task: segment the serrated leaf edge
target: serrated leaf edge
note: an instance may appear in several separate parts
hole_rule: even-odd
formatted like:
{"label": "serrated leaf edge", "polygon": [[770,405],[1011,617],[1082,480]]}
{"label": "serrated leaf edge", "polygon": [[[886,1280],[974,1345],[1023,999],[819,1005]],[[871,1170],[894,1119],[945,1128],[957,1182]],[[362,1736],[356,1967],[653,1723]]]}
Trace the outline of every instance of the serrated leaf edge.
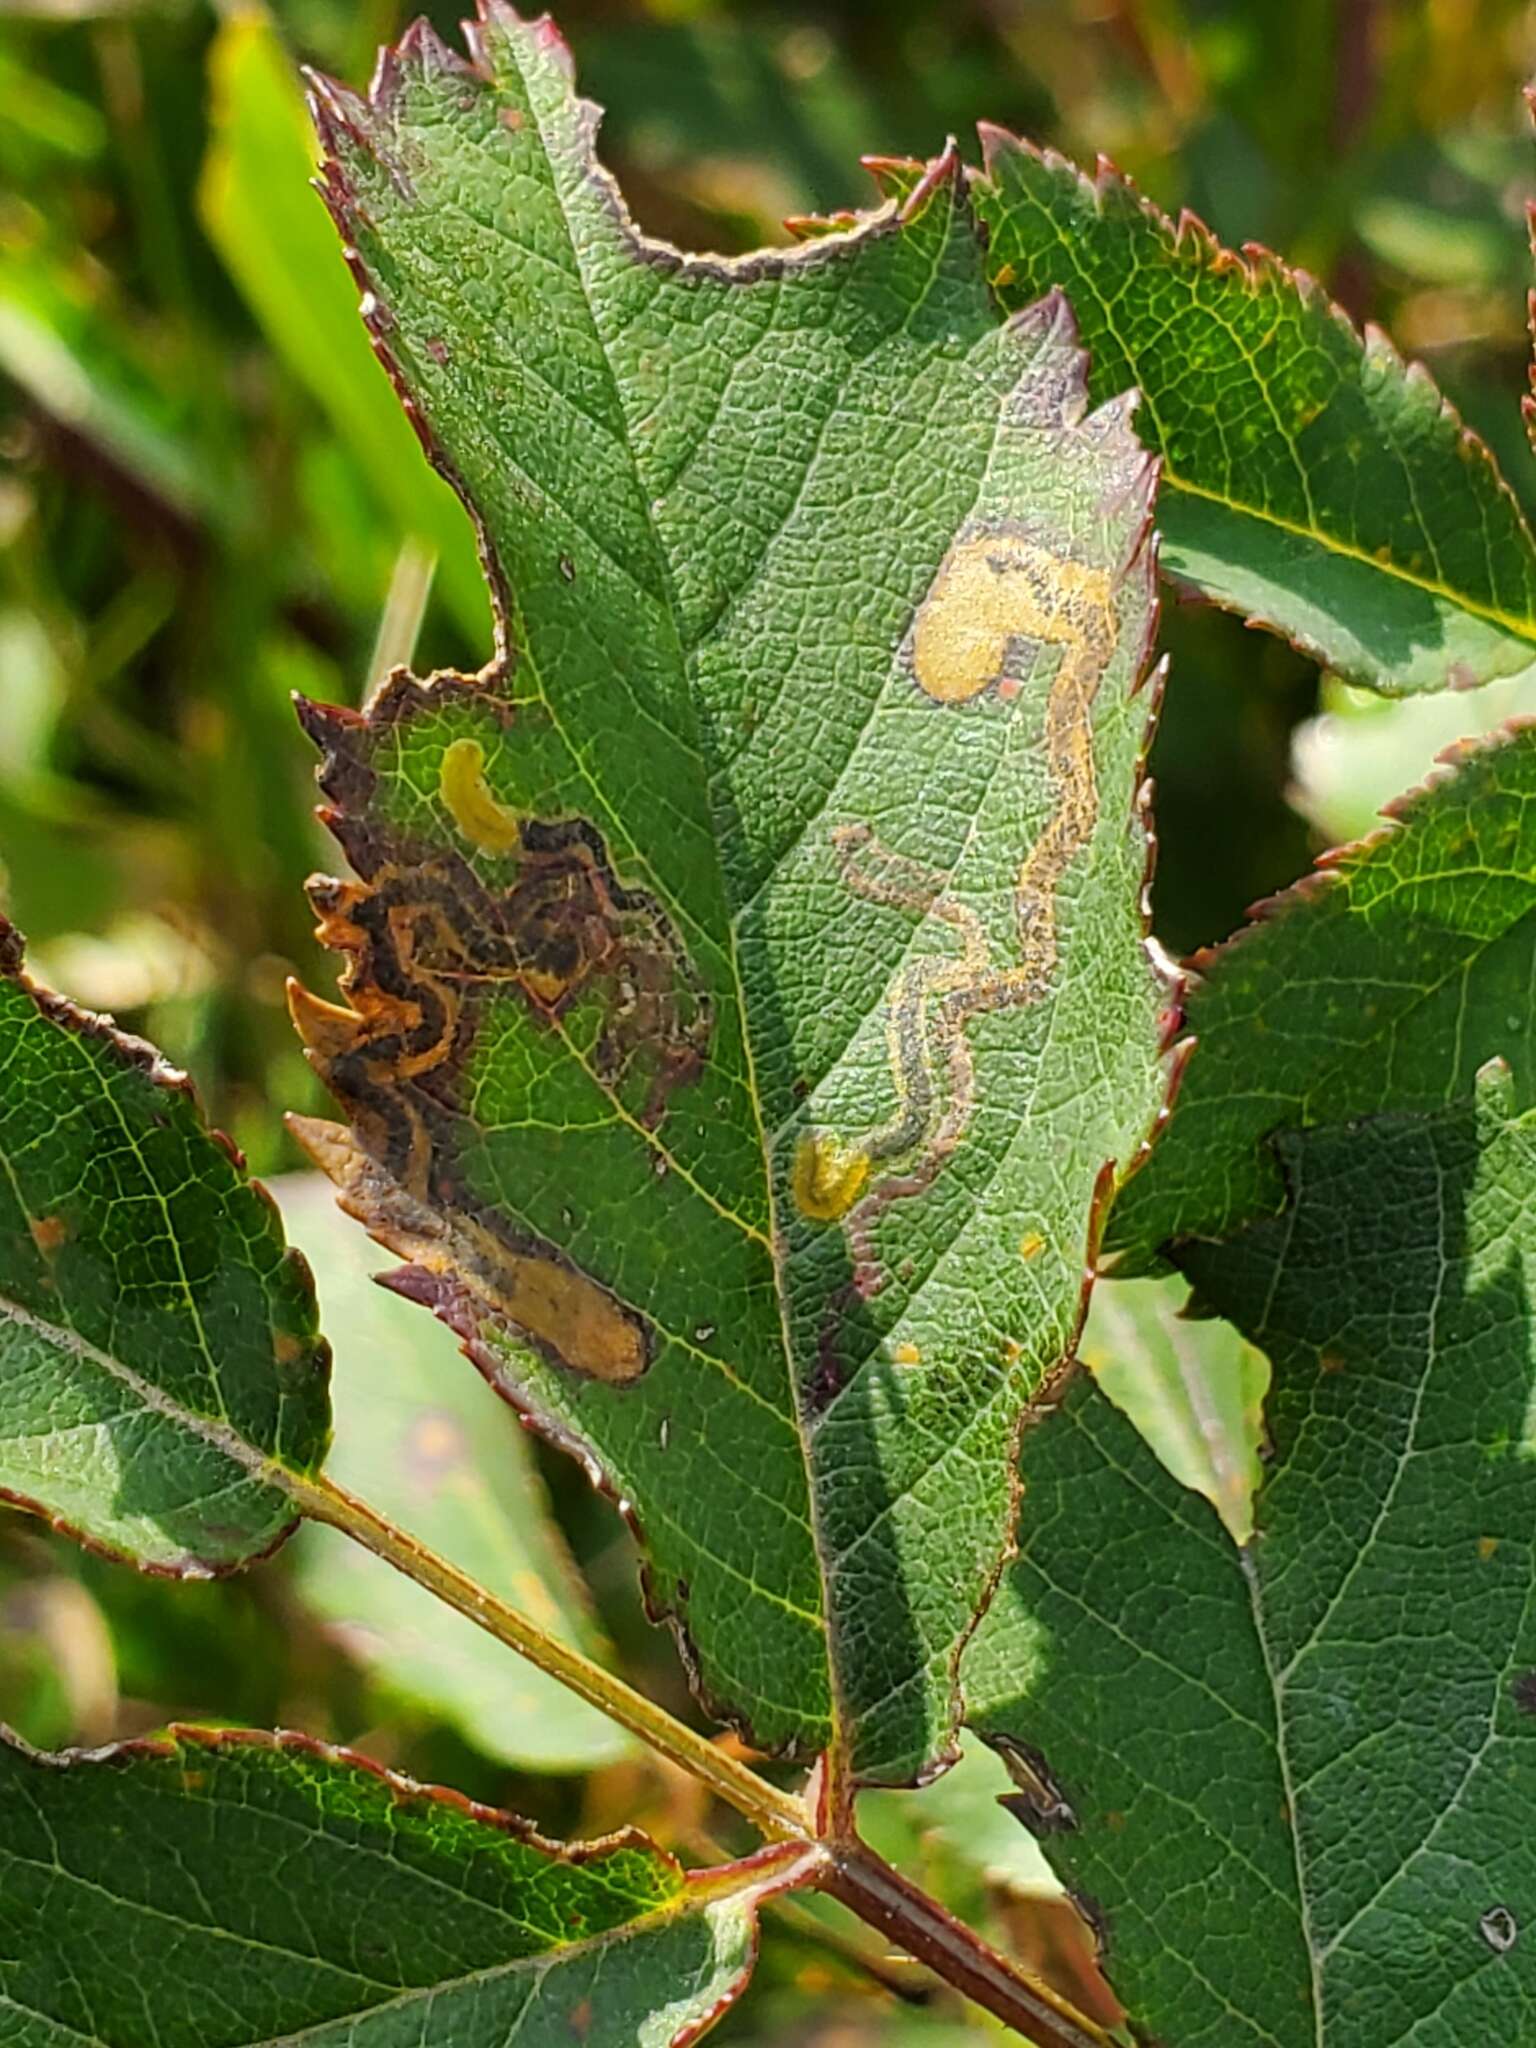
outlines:
{"label": "serrated leaf edge", "polygon": [[[370,271],[349,237],[353,202],[338,157],[343,137],[376,154],[365,127],[371,117],[388,114],[402,89],[407,64],[493,85],[494,68],[482,53],[486,27],[531,32],[574,81],[574,59],[548,14],[530,25],[504,0],[477,0],[477,19],[463,23],[468,58],[449,48],[423,18],[411,24],[397,45],[382,48],[366,97],[319,72],[308,72],[310,104],[325,149],[316,188],[341,234],[371,341],[431,462],[457,492],[473,521],[492,598],[496,642],[489,663],[471,680],[491,688],[510,676],[517,660],[510,640],[514,602],[480,514],[414,400],[374,292]],[[1149,707],[1133,786],[1130,826],[1144,833],[1146,857],[1140,895],[1144,950],[1154,978],[1167,992],[1157,1056],[1167,1064],[1163,1103],[1129,1162],[1104,1161],[1090,1210],[1076,1329],[1057,1370],[1017,1416],[1008,1467],[1012,1501],[1005,1541],[970,1626],[949,1657],[949,1741],[912,1782],[928,1783],[958,1760],[964,1711],[959,1669],[965,1651],[1012,1559],[1018,1509],[1018,1441],[1036,1412],[1046,1412],[1074,1364],[1072,1351],[1085,1318],[1112,1193],[1140,1168],[1169,1116],[1193,1040],[1180,1040],[1182,979],[1150,934],[1150,888],[1156,848],[1146,767],[1166,676],[1166,661],[1149,666],[1158,620],[1154,596],[1133,694],[1147,691]],[[729,257],[689,254],[641,232],[596,147],[601,108],[572,92],[585,176],[595,185],[635,257],[674,272],[741,281],[804,270],[833,258],[848,241],[901,230],[948,186],[968,211],[968,172],[951,135],[940,155],[926,162],[906,157],[862,157],[883,202],[868,212],[802,220],[811,237],[796,246]],[[464,1353],[532,1430],[578,1461],[596,1490],[611,1500],[643,1547],[643,1525],[589,1443],[512,1385],[474,1329],[473,1294],[433,1261],[430,1269],[414,1261],[381,1281],[429,1307],[459,1336]],[[694,1695],[706,1713],[759,1747],[747,1716],[728,1707],[705,1686],[681,1601],[661,1602],[647,1561],[640,1571],[647,1614],[671,1627]],[[1054,290],[999,321],[1024,330],[1059,325],[1077,351],[1078,418],[1088,418],[1087,360],[1066,295]],[[320,1165],[357,1150],[343,1125],[291,1117],[290,1127]],[[1161,460],[1150,455],[1146,522],[1126,553],[1124,569],[1158,546],[1152,501]],[[357,1207],[348,1209],[387,1248],[404,1252]],[[839,1716],[837,1669],[828,1653],[834,1724]],[[815,1517],[816,1490],[808,1467],[808,1494]],[[455,673],[448,671],[423,679],[426,687]],[[327,713],[350,722],[360,713]],[[973,222],[984,249],[985,228]]]}
{"label": "serrated leaf edge", "polygon": [[714,1904],[740,1898],[752,1909],[751,1940],[740,1972],[709,2011],[674,2034],[667,2048],[690,2048],[740,1996],[752,1974],[759,1948],[757,1909],[764,1900],[807,1883],[821,1864],[820,1848],[801,1843],[771,1844],[738,1861],[690,1870],[637,1827],[627,1826],[584,1841],[564,1842],[548,1837],[521,1815],[477,1801],[452,1787],[418,1782],[349,1747],[331,1744],[301,1731],[205,1727],[169,1722],[163,1735],[131,1738],[104,1745],[53,1752],[38,1749],[0,1721],[0,1744],[42,1769],[64,1772],[93,1767],[130,1768],[136,1763],[175,1761],[191,1751],[250,1750],[300,1756],[377,1779],[400,1804],[438,1806],[535,1850],[552,1863],[580,1867],[626,1849],[647,1852],[677,1875],[679,1889],[671,1901],[618,1927],[428,1986],[415,1986],[352,2017],[363,2024],[404,2001],[434,1996],[455,1984],[547,1970],[591,1950],[613,1946],[656,1929],[690,1911],[706,1911]]}
{"label": "serrated leaf edge", "polygon": [[[17,983],[45,1019],[76,1035],[102,1042],[168,1094],[182,1098],[203,1134],[226,1155],[242,1183],[263,1205],[284,1243],[283,1264],[316,1308],[315,1368],[329,1378],[331,1346],[318,1331],[318,1305],[309,1261],[298,1247],[288,1243],[277,1203],[264,1184],[246,1171],[245,1157],[226,1133],[209,1123],[195,1083],[149,1041],[120,1029],[110,1015],[89,1010],[37,981],[24,968],[25,942],[17,927],[0,914],[0,978]],[[150,1410],[201,1439],[259,1481],[287,1493],[291,1468],[255,1449],[231,1427],[189,1412],[126,1364],[104,1352],[67,1325],[48,1322],[0,1294],[0,1319],[29,1329],[66,1352],[102,1370]],[[301,1516],[296,1512],[267,1545],[245,1557],[211,1564],[190,1554],[182,1561],[144,1560],[83,1530],[40,1500],[0,1485],[0,1500],[32,1515],[94,1555],[130,1566],[147,1577],[200,1580],[228,1577],[274,1555],[297,1529]]]}
{"label": "serrated leaf edge", "polygon": [[[1270,283],[1293,294],[1306,313],[1332,321],[1358,356],[1362,375],[1390,382],[1452,429],[1457,453],[1471,467],[1481,466],[1512,512],[1535,562],[1536,540],[1522,505],[1485,441],[1466,423],[1420,360],[1404,358],[1387,332],[1374,322],[1358,324],[1309,272],[1289,264],[1262,244],[1248,241],[1237,251],[1227,248],[1197,215],[1183,208],[1176,221],[1143,194],[1132,179],[1101,153],[1091,174],[1065,155],[985,121],[976,126],[983,157],[981,176],[991,183],[997,163],[1009,154],[1027,156],[1055,176],[1072,179],[1102,218],[1109,198],[1122,195],[1175,256],[1194,254],[1206,271],[1217,277],[1233,273],[1248,290]],[[1195,483],[1173,469],[1164,454],[1163,481],[1176,492],[1223,507],[1418,589],[1531,644],[1536,662],[1536,616],[1522,618],[1368,552],[1320,528],[1305,527]],[[1247,626],[1276,633],[1310,658],[1327,661],[1327,651],[1305,635],[1286,631],[1256,613],[1246,616]],[[1462,665],[1454,662],[1447,671],[1445,687],[1470,687],[1486,678],[1460,673]],[[1536,436],[1536,400],[1526,400],[1526,419]],[[1536,110],[1535,86],[1529,95]]]}

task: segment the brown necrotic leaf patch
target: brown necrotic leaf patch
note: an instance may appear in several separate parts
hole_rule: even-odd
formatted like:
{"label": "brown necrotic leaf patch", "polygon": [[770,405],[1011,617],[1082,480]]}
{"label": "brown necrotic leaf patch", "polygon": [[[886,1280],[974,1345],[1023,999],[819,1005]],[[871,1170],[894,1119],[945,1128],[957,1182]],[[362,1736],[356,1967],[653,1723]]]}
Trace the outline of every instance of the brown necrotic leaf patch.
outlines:
{"label": "brown necrotic leaf patch", "polygon": [[492,1311],[557,1362],[613,1384],[636,1379],[650,1361],[646,1323],[560,1249],[476,1197],[458,1166],[469,1116],[464,1076],[490,1008],[511,999],[552,1042],[552,1056],[578,1061],[626,1119],[646,1130],[661,1124],[672,1092],[702,1071],[712,1011],[665,910],[651,893],[619,877],[601,832],[586,818],[519,815],[489,790],[482,744],[463,736],[441,753],[437,794],[457,845],[427,838],[380,820],[369,753],[376,731],[419,710],[484,696],[464,679],[445,676],[426,688],[400,676],[366,716],[305,704],[304,725],[326,752],[320,783],[336,807],[322,813],[347,852],[358,879],[312,878],[320,941],[344,956],[342,1007],[294,987],[291,1007],[311,1063],[349,1116],[354,1135],[300,1120],[300,1135],[341,1189],[344,1204],[382,1240],[433,1275],[459,1269]]}

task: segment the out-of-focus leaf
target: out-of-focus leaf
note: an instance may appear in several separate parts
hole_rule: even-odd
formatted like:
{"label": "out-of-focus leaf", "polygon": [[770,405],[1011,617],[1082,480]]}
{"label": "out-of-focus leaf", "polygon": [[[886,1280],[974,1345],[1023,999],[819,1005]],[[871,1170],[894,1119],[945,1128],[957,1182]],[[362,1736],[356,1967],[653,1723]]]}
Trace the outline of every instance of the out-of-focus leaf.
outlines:
{"label": "out-of-focus leaf", "polygon": [[771,198],[779,216],[845,193],[860,152],[881,129],[859,71],[849,64],[835,38],[814,22],[719,14],[694,19],[615,21],[596,37],[583,73],[605,110],[605,135],[615,154],[698,203],[728,204],[732,191]]}
{"label": "out-of-focus leaf", "polygon": [[1512,237],[1506,223],[1494,218],[1466,219],[1410,198],[1385,193],[1368,196],[1358,208],[1356,218],[1363,241],[1375,254],[1413,276],[1448,285],[1486,285],[1504,280],[1510,268],[1508,261]]}
{"label": "out-of-focus leaf", "polygon": [[641,239],[591,155],[594,124],[555,32],[489,5],[470,67],[423,31],[385,59],[371,98],[324,92],[330,199],[368,279],[367,317],[485,521],[513,660],[483,677],[395,678],[366,716],[311,711],[336,833],[361,880],[316,888],[353,1008],[296,1005],[316,1065],[357,1126],[308,1133],[353,1211],[411,1263],[397,1283],[437,1307],[495,1383],[632,1508],[645,1535],[653,1603],[679,1620],[710,1701],[769,1746],[826,1746],[870,1781],[906,1780],[949,1743],[955,1662],[1008,1542],[1017,1418],[1073,1341],[1103,1193],[1141,1146],[1168,1089],[1162,1000],[1140,930],[1146,841],[1136,800],[1149,706],[1140,690],[1154,575],[1146,544],[1151,471],[1119,404],[1084,412],[1081,358],[1060,300],[999,324],[957,161],[947,153],[909,198],[810,248],[723,267]]}
{"label": "out-of-focus leaf", "polygon": [[1001,1760],[973,1736],[965,1736],[959,1760],[933,1782],[915,1791],[871,1792],[859,1800],[860,1834],[888,1859],[910,1870],[926,1855],[925,1882],[964,1918],[974,1911],[984,1886],[1022,1895],[1057,1894],[1062,1888],[1042,1849],[1003,1802],[1015,1794],[1015,1784]]}
{"label": "out-of-focus leaf", "polygon": [[1379,330],[1360,335],[1313,281],[1260,250],[1227,253],[1190,217],[1175,226],[1106,165],[1091,179],[1061,158],[984,130],[986,173],[973,188],[991,237],[991,274],[1006,305],[1026,305],[1052,285],[1067,292],[1092,359],[1090,390],[1098,398],[1135,384],[1144,394],[1139,427],[1163,461],[1159,514],[1165,571],[1210,598],[1274,628],[1348,680],[1395,696],[1487,681],[1528,667],[1536,653],[1536,543],[1485,447],[1467,432],[1420,365],[1406,366]]}
{"label": "out-of-focus leaf", "polygon": [[1078,1354],[1109,1398],[1125,1413],[1174,1477],[1209,1498],[1236,1543],[1245,1544],[1253,1534],[1252,1498],[1262,1476],[1259,1456],[1269,1362],[1222,1320],[1185,1315],[1188,1285],[1179,1278],[1109,1281],[1095,1289]]}
{"label": "out-of-focus leaf", "polygon": [[23,62],[18,53],[0,45],[0,102],[8,115],[0,130],[0,159],[9,169],[34,172],[52,157],[74,162],[90,160],[100,152],[106,139],[106,125],[99,109],[89,100],[56,84],[36,67]]}
{"label": "out-of-focus leaf", "polygon": [[[463,1366],[449,1332],[373,1282],[368,1239],[336,1209],[329,1182],[295,1175],[272,1186],[287,1224],[314,1267],[324,1320],[337,1334],[332,1381],[337,1441],[327,1469],[381,1512],[553,1634],[593,1654],[601,1647],[523,1433],[494,1393]],[[488,1754],[528,1769],[581,1770],[628,1753],[629,1741],[612,1723],[391,1568],[328,1528],[301,1530],[295,1548],[298,1581],[306,1601],[332,1624],[393,1693],[440,1714]]]}
{"label": "out-of-focus leaf", "polygon": [[356,297],[325,212],[311,185],[315,162],[313,138],[291,64],[267,15],[241,8],[227,16],[211,49],[212,132],[198,196],[204,226],[274,348],[327,412],[344,443],[403,534],[413,535],[437,553],[439,579],[460,626],[477,647],[488,638],[489,612],[469,521],[449,486],[423,463],[418,443],[356,317]]}
{"label": "out-of-focus leaf", "polygon": [[1277,1142],[1294,1205],[1223,1247],[1190,1247],[1187,1264],[1201,1291],[1273,1356],[1272,1459],[1258,1499],[1254,1543],[1235,1551],[1201,1499],[1176,1484],[1086,1376],[1024,1444],[1022,1555],[965,1661],[972,1721],[990,1740],[1026,1739],[1069,1817],[1046,1842],[1058,1871],[1093,1900],[1106,1934],[1108,1975],[1142,2030],[1187,2048],[1369,2048],[1525,2041],[1536,2024],[1536,1944],[1530,1939],[1536,1848],[1524,1819],[1536,1798],[1536,1483],[1531,1416],[1536,1350],[1536,1114],[1517,1115],[1506,1071],[1482,1075],[1474,1103],[1286,1135]]}
{"label": "out-of-focus leaf", "polygon": [[489,2048],[493,2045],[669,2048],[696,2039],[743,1988],[755,1956],[757,1903],[785,1877],[786,1858],[694,1877],[634,1831],[572,1848],[544,1840],[515,1818],[403,1779],[305,1738],[176,1729],[168,1741],[51,1756],[0,1742],[0,2007],[14,2048],[59,2048],[86,2040],[107,2048],[241,2048]]}
{"label": "out-of-focus leaf", "polygon": [[93,1543],[149,1568],[192,1575],[237,1566],[280,1542],[295,1520],[277,1472],[315,1470],[328,1441],[327,1361],[307,1266],[284,1242],[273,1203],[205,1124],[188,1083],[147,1046],[32,984],[22,970],[20,937],[0,921],[0,1494],[36,1509]]}
{"label": "out-of-focus leaf", "polygon": [[1536,1010],[1530,999],[1536,964],[1536,724],[1526,724],[1448,755],[1446,771],[1393,804],[1387,824],[1371,838],[1328,855],[1317,872],[1259,909],[1258,920],[1225,945],[1197,958],[1185,1014],[1198,1043],[1173,1117],[1143,1172],[1127,1186],[1108,1225],[1107,1242],[1129,1265],[1147,1261],[1170,1239],[1222,1236],[1245,1221],[1280,1208],[1284,1187],[1263,1139],[1278,1128],[1330,1122],[1389,1108],[1430,1108],[1458,1098],[1488,1057],[1508,1057],[1522,1101],[1536,1093]]}
{"label": "out-of-focus leaf", "polygon": [[1397,794],[1428,777],[1439,754],[1459,740],[1490,733],[1511,720],[1536,716],[1536,668],[1473,690],[1391,702],[1331,679],[1324,679],[1320,713],[1297,728],[1294,737],[1292,802],[1332,845],[1368,835]]}

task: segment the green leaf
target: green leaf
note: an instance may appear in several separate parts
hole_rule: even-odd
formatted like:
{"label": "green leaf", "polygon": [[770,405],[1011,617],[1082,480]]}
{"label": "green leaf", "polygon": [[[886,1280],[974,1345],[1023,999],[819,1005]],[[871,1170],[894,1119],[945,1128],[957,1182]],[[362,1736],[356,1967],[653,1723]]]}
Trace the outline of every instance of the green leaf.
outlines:
{"label": "green leaf", "polygon": [[1292,738],[1292,774],[1288,798],[1329,846],[1362,837],[1376,829],[1383,811],[1400,792],[1427,778],[1442,752],[1460,740],[1491,734],[1510,721],[1536,716],[1536,672],[1535,668],[1474,690],[1392,701],[1325,677],[1319,696],[1320,712],[1297,727]]}
{"label": "green leaf", "polygon": [[171,1740],[54,1757],[0,1742],[0,2010],[12,2048],[144,2048],[272,2048],[300,2041],[313,2048],[481,2048],[481,2044],[662,2048],[696,2039],[740,1992],[755,1957],[755,1904],[785,1873],[785,1856],[695,1878],[634,1831],[571,1849],[541,1839],[526,1824],[445,1791],[422,1787],[305,1737],[173,1730]]}
{"label": "green leaf", "polygon": [[1158,984],[1142,943],[1145,836],[1136,799],[1150,707],[1138,689],[1150,625],[1149,470],[1119,403],[1084,414],[1081,358],[1060,300],[1000,325],[956,160],[932,164],[908,199],[810,247],[722,265],[641,238],[591,155],[596,113],[572,96],[568,55],[552,29],[489,7],[469,67],[422,31],[385,59],[371,100],[324,88],[328,197],[367,278],[370,326],[485,530],[508,657],[481,677],[393,678],[362,719],[311,707],[334,828],[360,879],[315,893],[353,1008],[298,1003],[312,1058],[356,1126],[307,1132],[353,1211],[411,1263],[397,1284],[434,1304],[496,1385],[620,1499],[645,1532],[651,1602],[677,1622],[706,1698],[766,1747],[835,1748],[867,1780],[906,1780],[951,1742],[956,1656],[1000,1568],[1012,1517],[1011,1445],[1021,1411],[1075,1336],[1102,1191],[1137,1153],[1167,1091]]}
{"label": "green leaf", "polygon": [[1223,1247],[1192,1247],[1188,1266],[1203,1294],[1271,1352],[1273,1459],[1258,1500],[1255,1541],[1235,1551],[1203,1500],[1178,1486],[1086,1377],[1024,1445],[1024,1552],[965,1660],[972,1721],[987,1738],[1025,1742],[1075,1824],[1047,1842],[1058,1871],[1093,1903],[1107,1936],[1107,1973],[1141,2029],[1186,2048],[1443,2048],[1531,2039],[1536,2020],[1536,1847],[1526,1822],[1536,1800],[1536,1444],[1531,1421],[1536,1342],[1536,1114],[1517,1115],[1507,1073],[1489,1069],[1472,1104],[1293,1134],[1276,1141],[1295,1206]]}
{"label": "green leaf", "polygon": [[923,1883],[972,1927],[985,1920],[989,1891],[1022,1898],[1059,1895],[1061,1888],[1039,1844],[1018,1823],[1005,1803],[1015,1789],[1002,1761],[973,1736],[966,1737],[958,1761],[940,1777],[916,1791],[872,1791],[859,1801],[859,1833],[877,1852],[907,1871],[921,1870]]}
{"label": "green leaf", "polygon": [[150,1569],[192,1575],[233,1568],[277,1545],[295,1520],[276,1472],[316,1470],[329,1440],[328,1349],[319,1335],[312,1282],[302,1257],[286,1249],[275,1208],[220,1134],[209,1132],[188,1082],[148,1047],[31,983],[22,970],[20,937],[0,919],[0,1494],[38,1511],[92,1543]]}
{"label": "green leaf", "polygon": [[1172,1118],[1144,1172],[1129,1184],[1109,1224],[1108,1245],[1133,1266],[1178,1237],[1217,1237],[1282,1205],[1283,1183],[1263,1140],[1275,1129],[1336,1121],[1385,1109],[1428,1109],[1465,1095],[1479,1066],[1495,1054],[1509,1058],[1524,1101],[1536,1090],[1536,1015],[1529,996],[1536,965],[1536,724],[1520,724],[1489,741],[1464,745],[1443,756],[1447,771],[1391,805],[1387,825],[1372,837],[1326,856],[1318,872],[1259,908],[1257,921],[1214,952],[1197,957],[1185,1008],[1197,1044]]}
{"label": "green leaf", "polygon": [[1245,1544],[1253,1534],[1252,1499],[1261,1477],[1260,1451],[1269,1369],[1266,1359],[1222,1320],[1192,1314],[1185,1282],[1176,1278],[1112,1281],[1096,1287],[1076,1355],[1089,1367],[1102,1391],[1125,1413],[1173,1476],[1210,1500],[1236,1543]]}
{"label": "green leaf", "polygon": [[[373,1282],[369,1241],[337,1211],[328,1184],[317,1176],[292,1176],[272,1184],[285,1220],[315,1266],[325,1326],[339,1333],[331,1372],[337,1443],[326,1465],[330,1476],[551,1634],[591,1655],[602,1655],[601,1641],[522,1430],[487,1386],[462,1369],[449,1333]],[[528,1770],[584,1770],[631,1753],[633,1745],[617,1726],[374,1555],[326,1526],[301,1529],[294,1547],[297,1581],[304,1598],[396,1695],[449,1721],[486,1753]]]}
{"label": "green leaf", "polygon": [[1025,305],[1053,286],[1068,294],[1092,359],[1091,392],[1099,398],[1135,383],[1144,395],[1138,424],[1164,464],[1158,513],[1164,571],[1204,596],[1272,627],[1349,681],[1393,695],[1483,683],[1536,661],[1536,542],[1485,446],[1464,427],[1420,365],[1406,366],[1379,329],[1360,334],[1313,280],[1253,246],[1234,256],[1188,214],[1175,226],[1104,161],[1092,180],[1062,158],[983,127],[985,174],[974,186],[975,204],[991,235],[991,274],[1005,305]]}
{"label": "green leaf", "polygon": [[422,463],[417,441],[358,323],[354,291],[321,204],[310,186],[315,166],[313,141],[297,80],[273,23],[262,10],[235,9],[222,23],[210,49],[211,136],[197,196],[203,225],[276,354],[318,401],[399,531],[427,543],[438,559],[438,579],[464,632],[479,646],[486,638],[488,608],[470,526],[449,488]]}

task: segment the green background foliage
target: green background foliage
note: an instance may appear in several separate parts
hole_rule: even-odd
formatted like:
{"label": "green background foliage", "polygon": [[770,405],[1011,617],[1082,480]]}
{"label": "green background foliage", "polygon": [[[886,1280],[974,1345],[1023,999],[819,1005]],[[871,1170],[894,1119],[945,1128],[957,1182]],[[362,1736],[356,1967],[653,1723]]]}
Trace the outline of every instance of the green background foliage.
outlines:
{"label": "green background foliage", "polygon": [[[467,520],[425,468],[364,337],[331,226],[302,181],[313,149],[290,66],[303,58],[358,84],[406,14],[389,1],[287,0],[272,11],[88,4],[8,13],[0,34],[0,437],[0,907],[29,933],[38,974],[150,1036],[193,1072],[215,1116],[266,1173],[298,1165],[279,1112],[325,1107],[281,1010],[285,974],[327,985],[299,884],[331,855],[312,819],[311,754],[291,725],[289,691],[348,705],[407,643],[425,554],[437,557],[415,665],[478,666],[490,632]],[[812,8],[629,0],[560,10],[588,91],[608,107],[604,149],[645,229],[725,253],[777,238],[782,216],[867,202],[860,150],[925,153],[984,115],[1088,164],[1102,148],[1166,209],[1190,205],[1230,244],[1259,239],[1310,271],[1353,313],[1381,320],[1491,442],[1519,499],[1536,498],[1522,434],[1525,132],[1517,89],[1536,56],[1517,0],[1354,8],[1345,0],[1139,0]],[[9,1515],[0,1527],[0,1714],[45,1745],[136,1735],[178,1714],[307,1727],[575,1832],[635,1812],[673,1847],[720,1823],[629,1754],[585,1755],[578,1718],[558,1702],[535,1750],[514,1755],[473,1700],[476,1645],[463,1630],[432,1691],[407,1687],[358,1646],[369,1619],[294,1552],[256,1578],[205,1587],[136,1579]],[[1291,648],[1219,614],[1169,604],[1160,631],[1175,668],[1152,766],[1159,786],[1155,930],[1174,954],[1226,937],[1250,901],[1292,881],[1315,850],[1423,774],[1435,746],[1523,703],[1521,683],[1436,704],[1433,735],[1412,704],[1358,707]],[[644,1622],[629,1537],[575,1471],[528,1445],[551,1506],[532,1564],[557,1600],[570,1553],[596,1611],[572,1594],[568,1624],[679,1713],[693,1711],[667,1639]],[[956,2008],[910,2009],[841,1955],[825,1923],[772,1921],[755,1998],[727,2027],[769,2042],[831,1992],[814,2024],[856,2038],[944,2040]],[[1031,1954],[1051,1953],[1050,1916],[971,1870],[942,1882]],[[423,1379],[456,1363],[423,1316],[400,1311],[390,1343],[423,1347]],[[514,1572],[515,1517],[486,1491],[480,1535]],[[338,1403],[365,1360],[340,1365]]]}

